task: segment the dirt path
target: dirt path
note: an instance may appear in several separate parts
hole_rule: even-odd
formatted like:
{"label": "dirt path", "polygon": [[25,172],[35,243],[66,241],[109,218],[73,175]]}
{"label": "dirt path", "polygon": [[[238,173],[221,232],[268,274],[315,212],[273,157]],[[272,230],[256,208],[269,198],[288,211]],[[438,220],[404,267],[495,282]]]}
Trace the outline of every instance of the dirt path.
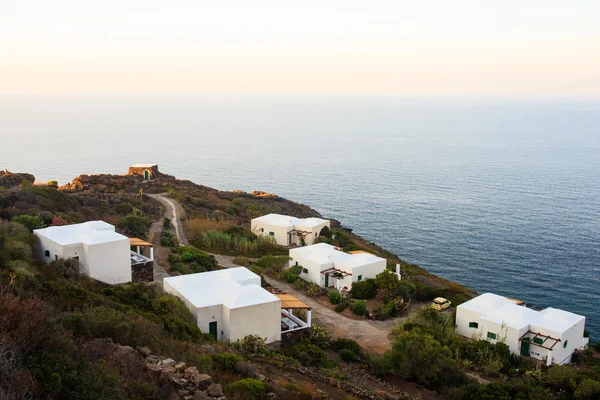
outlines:
{"label": "dirt path", "polygon": [[[297,291],[287,284],[275,280],[270,278],[266,278],[271,285],[296,297],[312,308],[312,319],[314,323],[327,329],[335,337],[348,337],[354,339],[371,352],[382,353],[391,347],[389,334],[399,320],[378,321],[350,319],[320,304],[313,299]],[[181,222],[181,206],[177,201],[167,198],[165,194],[150,194],[149,196],[162,203],[165,208],[165,215],[172,220],[179,243],[183,245],[188,245]],[[236,257],[206,252],[214,256],[219,266],[226,268],[240,267],[232,261]]]}

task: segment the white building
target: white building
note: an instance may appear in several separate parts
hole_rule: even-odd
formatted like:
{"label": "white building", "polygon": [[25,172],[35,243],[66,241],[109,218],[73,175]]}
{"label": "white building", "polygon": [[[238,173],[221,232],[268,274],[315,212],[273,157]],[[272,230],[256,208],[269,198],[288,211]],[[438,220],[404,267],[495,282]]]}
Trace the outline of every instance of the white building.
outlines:
{"label": "white building", "polygon": [[310,218],[300,219],[295,217],[276,214],[269,214],[251,220],[251,231],[260,236],[273,236],[279,245],[287,246],[292,244],[301,245],[301,238],[304,238],[305,245],[309,245],[313,244],[323,228],[326,227],[330,228],[330,221],[319,218]]}
{"label": "white building", "polygon": [[485,339],[492,342],[504,342],[510,349],[514,353],[545,361],[548,365],[569,363],[574,350],[585,348],[589,342],[589,338],[584,338],[585,317],[561,310],[552,308],[539,311],[520,305],[514,300],[490,293],[485,293],[458,306],[456,314],[456,323],[458,334],[476,339]]}
{"label": "white building", "polygon": [[331,245],[324,243],[319,243],[314,245],[290,249],[289,253],[290,261],[290,266],[299,265],[304,267],[300,277],[307,281],[316,283],[324,287],[334,287],[340,290],[345,288],[350,290],[353,282],[357,282],[370,278],[374,278],[386,269],[387,260],[368,253],[362,252],[351,254],[342,251]]}
{"label": "white building", "polygon": [[194,316],[197,324],[202,332],[212,333],[220,342],[228,340],[235,341],[241,339],[248,335],[257,335],[265,339],[266,344],[281,340],[281,300],[276,296],[262,288],[260,277],[243,267],[235,268],[165,278],[162,283],[165,291],[178,297],[183,301]]}
{"label": "white building", "polygon": [[115,232],[115,227],[102,221],[92,221],[85,223],[50,227],[33,231],[39,239],[39,245],[37,249],[37,258],[48,263],[53,260],[64,259],[74,259],[78,261],[81,273],[103,282],[113,284],[132,282],[132,264],[129,238]]}

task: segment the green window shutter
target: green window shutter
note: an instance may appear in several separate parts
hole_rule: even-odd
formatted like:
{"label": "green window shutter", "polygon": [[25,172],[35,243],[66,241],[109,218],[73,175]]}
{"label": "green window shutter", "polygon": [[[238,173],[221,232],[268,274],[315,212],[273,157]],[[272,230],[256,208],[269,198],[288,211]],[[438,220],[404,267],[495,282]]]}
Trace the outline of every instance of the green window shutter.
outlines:
{"label": "green window shutter", "polygon": [[566,340],[563,345],[563,348],[566,348],[568,344],[568,340]]}
{"label": "green window shutter", "polygon": [[496,339],[497,337],[497,335],[496,334],[491,332],[487,332],[487,337],[491,339]]}
{"label": "green window shutter", "polygon": [[303,273],[309,274],[308,273],[308,269],[304,268],[303,269]]}
{"label": "green window shutter", "polygon": [[539,345],[543,344],[544,340],[540,338],[534,338],[533,341],[533,343],[537,344],[541,344]]}
{"label": "green window shutter", "polygon": [[362,275],[359,275],[358,277],[358,281],[362,281]]}
{"label": "green window shutter", "polygon": [[271,236],[274,236],[274,232],[269,232],[270,237]]}
{"label": "green window shutter", "polygon": [[469,322],[469,328],[478,328],[478,323],[476,322]]}

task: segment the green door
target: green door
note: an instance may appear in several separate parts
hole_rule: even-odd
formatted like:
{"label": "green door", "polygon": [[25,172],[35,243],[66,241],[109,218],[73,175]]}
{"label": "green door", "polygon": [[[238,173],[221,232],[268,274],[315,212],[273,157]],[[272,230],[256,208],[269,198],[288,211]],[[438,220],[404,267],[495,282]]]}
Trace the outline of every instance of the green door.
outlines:
{"label": "green door", "polygon": [[145,180],[149,180],[149,172],[150,171],[146,170],[144,172],[144,178]]}
{"label": "green door", "polygon": [[325,287],[329,287],[329,275],[327,274],[325,274]]}
{"label": "green door", "polygon": [[524,356],[529,356],[530,354],[530,338],[523,338],[521,344],[521,355]]}
{"label": "green door", "polygon": [[209,333],[215,337],[216,340],[217,338],[217,322],[215,321],[209,323]]}

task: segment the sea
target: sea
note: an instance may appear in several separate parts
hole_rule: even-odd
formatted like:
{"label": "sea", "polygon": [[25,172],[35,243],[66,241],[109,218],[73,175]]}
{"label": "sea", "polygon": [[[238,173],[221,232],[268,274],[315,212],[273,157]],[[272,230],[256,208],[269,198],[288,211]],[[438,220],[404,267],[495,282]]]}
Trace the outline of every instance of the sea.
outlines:
{"label": "sea", "polygon": [[430,98],[302,96],[194,95],[153,96],[99,95],[41,96],[0,96],[0,169],[33,173],[39,181],[57,180],[62,184],[83,173],[126,173],[129,164],[157,163],[163,172],[222,190],[267,191],[310,206],[405,259],[433,273],[483,293],[488,291],[524,300],[536,306],[562,308],[585,316],[594,341],[600,337],[600,101],[554,100],[524,100],[484,98]]}

